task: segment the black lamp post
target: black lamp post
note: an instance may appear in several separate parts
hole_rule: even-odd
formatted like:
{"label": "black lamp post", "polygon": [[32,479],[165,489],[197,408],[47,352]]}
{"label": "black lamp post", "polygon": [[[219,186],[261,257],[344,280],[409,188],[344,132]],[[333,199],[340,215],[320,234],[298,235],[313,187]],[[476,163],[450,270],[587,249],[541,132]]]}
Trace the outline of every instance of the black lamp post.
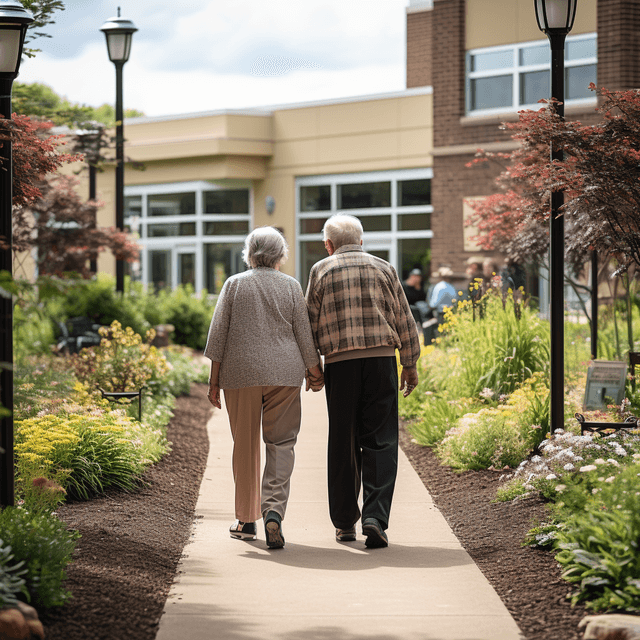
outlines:
{"label": "black lamp post", "polygon": [[[116,67],[116,109],[115,113],[116,123],[116,192],[115,196],[116,228],[122,232],[124,228],[124,151],[123,98],[123,67],[129,58],[133,33],[137,31],[135,25],[129,20],[120,17],[120,6],[117,17],[111,18],[100,28],[105,34],[109,57]],[[118,258],[116,262],[116,291],[124,292],[124,262]]]}
{"label": "black lamp post", "polygon": [[[551,193],[550,220],[550,331],[551,343],[550,362],[551,366],[550,395],[550,432],[564,427],[564,218],[559,212],[565,200],[562,190]],[[564,47],[566,36],[572,30],[578,0],[534,0],[538,26],[549,38],[551,50],[551,97],[558,99],[557,114],[564,119]],[[564,157],[563,151],[552,144],[551,153],[551,161],[562,161]]]}
{"label": "black lamp post", "polygon": [[[11,103],[12,83],[18,75],[26,31],[29,24],[33,22],[33,16],[16,0],[0,0],[0,114],[6,120],[10,120],[12,112]],[[12,146],[11,140],[2,140],[0,151],[0,235],[4,240],[4,248],[0,249],[0,271],[12,272]],[[2,366],[0,373],[0,401],[6,409],[13,411],[13,333],[12,300],[3,296],[0,300],[0,362]],[[13,423],[12,415],[2,419],[0,430],[0,446],[3,450],[0,454],[0,506],[13,506],[14,500]]]}

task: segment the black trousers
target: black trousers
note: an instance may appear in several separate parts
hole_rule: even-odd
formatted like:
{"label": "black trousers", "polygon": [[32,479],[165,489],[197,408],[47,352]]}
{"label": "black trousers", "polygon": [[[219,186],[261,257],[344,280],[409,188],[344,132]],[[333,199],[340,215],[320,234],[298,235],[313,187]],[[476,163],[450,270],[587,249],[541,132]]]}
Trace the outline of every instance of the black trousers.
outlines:
{"label": "black trousers", "polygon": [[379,520],[383,528],[387,528],[397,472],[398,450],[398,377],[395,357],[377,357],[342,361],[325,365],[325,384],[329,421],[328,460],[328,484],[330,515],[335,527],[344,529],[353,526],[361,516],[358,501],[361,485],[363,489],[362,520],[373,517]]}

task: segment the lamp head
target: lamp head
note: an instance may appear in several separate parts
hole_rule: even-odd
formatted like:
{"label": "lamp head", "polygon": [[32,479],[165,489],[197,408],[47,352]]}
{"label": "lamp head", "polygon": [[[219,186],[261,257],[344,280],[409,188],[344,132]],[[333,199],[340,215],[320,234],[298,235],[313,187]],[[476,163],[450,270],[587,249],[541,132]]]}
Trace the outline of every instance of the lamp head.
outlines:
{"label": "lamp head", "polygon": [[112,62],[124,64],[128,61],[131,49],[132,35],[138,30],[135,26],[133,22],[120,16],[120,10],[118,7],[118,16],[111,18],[104,23],[100,30],[104,33],[106,38],[109,57]]}
{"label": "lamp head", "polygon": [[566,35],[572,30],[575,18],[577,4],[577,0],[534,0],[535,6],[536,17],[539,29],[549,36],[554,35]]}
{"label": "lamp head", "polygon": [[34,21],[33,15],[16,0],[0,0],[0,79],[12,81],[18,74],[27,27]]}

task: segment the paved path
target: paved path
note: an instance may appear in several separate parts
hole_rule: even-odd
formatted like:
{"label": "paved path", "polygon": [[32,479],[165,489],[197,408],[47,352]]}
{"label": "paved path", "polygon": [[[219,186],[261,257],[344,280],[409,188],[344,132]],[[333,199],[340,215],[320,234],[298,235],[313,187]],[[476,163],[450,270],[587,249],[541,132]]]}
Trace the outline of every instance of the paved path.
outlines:
{"label": "paved path", "polygon": [[296,450],[296,461],[287,515],[282,527],[286,542],[284,550],[267,550],[261,520],[258,524],[258,540],[250,543],[231,539],[227,529],[234,520],[231,440],[225,409],[215,412],[208,424],[210,452],[197,506],[197,521],[160,624],[157,640],[520,640],[520,631],[496,593],[459,543],[402,451],[389,531],[390,547],[383,549],[366,550],[359,526],[356,543],[336,543],[328,512],[326,492],[326,441],[327,423],[324,393],[303,393],[303,423]]}

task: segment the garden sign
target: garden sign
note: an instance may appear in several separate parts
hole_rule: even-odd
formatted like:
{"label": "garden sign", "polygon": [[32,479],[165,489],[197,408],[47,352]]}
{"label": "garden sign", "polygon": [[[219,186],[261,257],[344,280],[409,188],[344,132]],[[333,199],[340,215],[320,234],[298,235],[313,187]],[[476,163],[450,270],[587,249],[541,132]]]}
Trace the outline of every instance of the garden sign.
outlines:
{"label": "garden sign", "polygon": [[625,384],[628,367],[625,362],[613,361],[604,361],[594,360],[590,365],[588,370],[584,403],[584,410],[593,410],[606,408],[606,398],[611,398],[615,404],[620,404],[624,397]]}

